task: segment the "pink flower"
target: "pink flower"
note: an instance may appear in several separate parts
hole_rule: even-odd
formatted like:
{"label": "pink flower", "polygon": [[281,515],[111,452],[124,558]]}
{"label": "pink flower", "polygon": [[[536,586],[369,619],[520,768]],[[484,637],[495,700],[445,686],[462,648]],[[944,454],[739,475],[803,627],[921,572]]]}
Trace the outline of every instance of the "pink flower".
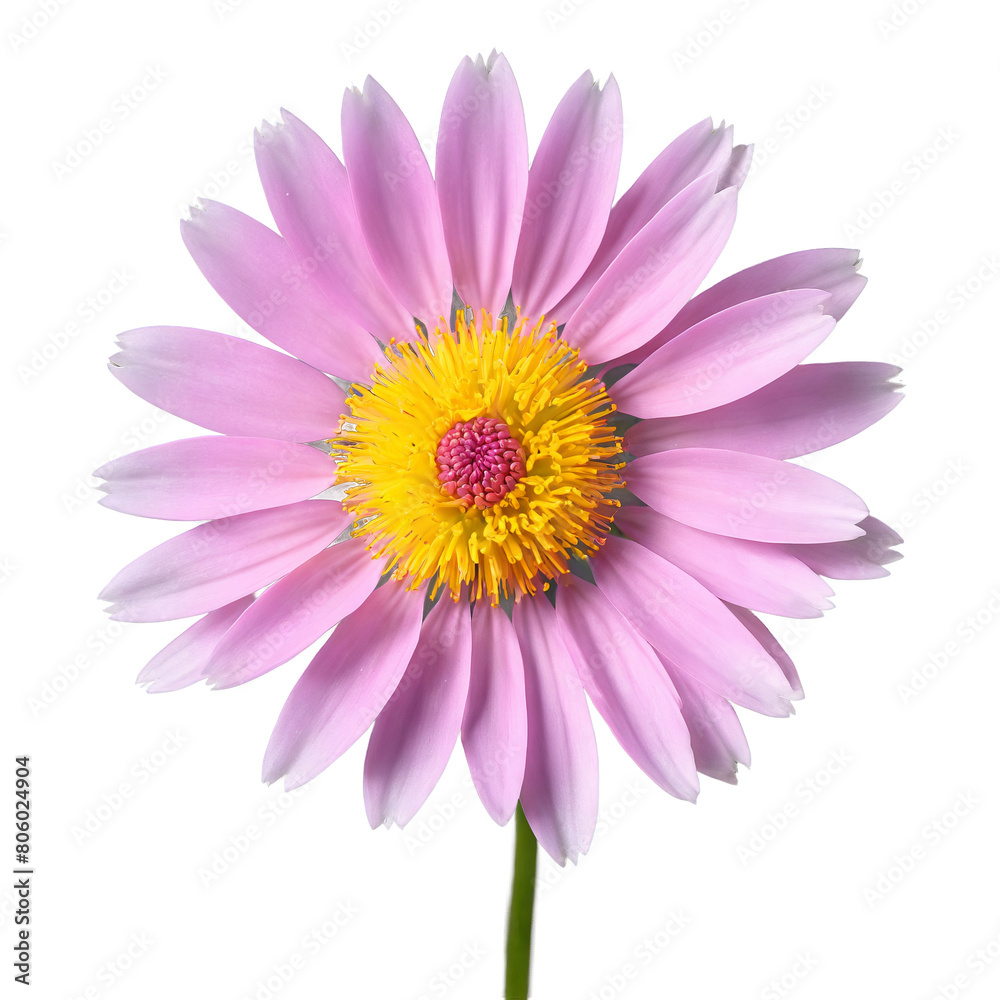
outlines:
{"label": "pink flower", "polygon": [[588,850],[597,815],[597,751],[586,695],[644,773],[677,798],[696,799],[699,772],[730,782],[750,754],[732,704],[781,717],[802,694],[794,666],[753,612],[814,618],[831,606],[827,580],[882,576],[899,539],[845,486],[787,461],[849,437],[885,415],[896,402],[893,366],[874,363],[801,363],[830,333],[864,286],[854,250],[808,250],[761,263],[694,295],[728,239],[751,151],[706,119],[673,141],[613,206],[621,149],[622,103],[613,77],[601,88],[584,73],[559,103],[530,164],[520,95],[506,59],[495,54],[459,65],[443,106],[433,177],[417,137],[390,96],[372,79],[343,97],[343,164],[318,136],[290,114],[255,137],[259,173],[279,233],[234,209],[210,201],[183,224],[184,241],[206,278],[240,317],[285,353],[203,329],[156,327],[125,332],[111,366],[117,378],[145,400],[218,433],[148,448],[103,466],[107,507],[143,516],[202,522],[131,562],[103,590],[115,620],[158,621],[200,616],[138,675],[151,691],[175,690],[205,678],[216,688],[244,683],[290,660],[337,625],[290,693],[266,750],[263,779],[296,787],[316,776],[372,727],[363,774],[370,823],[408,823],[435,786],[460,735],[476,787],[492,818],[506,823],[519,799],[541,845],[560,863]]}

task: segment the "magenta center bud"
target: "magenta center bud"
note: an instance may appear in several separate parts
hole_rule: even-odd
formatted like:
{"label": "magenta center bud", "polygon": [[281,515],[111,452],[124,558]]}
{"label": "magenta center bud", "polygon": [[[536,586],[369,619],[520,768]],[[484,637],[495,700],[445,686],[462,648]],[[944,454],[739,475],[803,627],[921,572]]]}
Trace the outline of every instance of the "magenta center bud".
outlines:
{"label": "magenta center bud", "polygon": [[502,420],[481,416],[467,422],[458,422],[441,438],[436,453],[439,480],[446,493],[461,500],[466,507],[474,504],[481,510],[498,503],[513,489],[525,472],[525,456],[521,445],[511,436],[509,428]]}

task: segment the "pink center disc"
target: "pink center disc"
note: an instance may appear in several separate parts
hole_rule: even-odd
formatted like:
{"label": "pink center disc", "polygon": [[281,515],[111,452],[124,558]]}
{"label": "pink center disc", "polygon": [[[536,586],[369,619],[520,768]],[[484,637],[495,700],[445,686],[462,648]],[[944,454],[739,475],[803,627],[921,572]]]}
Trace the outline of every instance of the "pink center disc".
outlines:
{"label": "pink center disc", "polygon": [[525,472],[525,455],[520,445],[510,434],[508,426],[498,418],[478,417],[470,421],[457,423],[441,438],[436,453],[436,462],[439,470],[438,477],[445,492],[460,499],[467,507],[474,504],[482,510],[499,502],[513,489]]}

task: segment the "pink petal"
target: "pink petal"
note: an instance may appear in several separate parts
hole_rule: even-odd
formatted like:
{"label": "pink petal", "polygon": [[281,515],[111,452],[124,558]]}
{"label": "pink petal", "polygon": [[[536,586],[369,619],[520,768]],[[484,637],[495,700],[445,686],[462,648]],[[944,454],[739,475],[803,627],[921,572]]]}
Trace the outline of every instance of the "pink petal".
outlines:
{"label": "pink petal", "polygon": [[495,315],[502,310],[509,294],[528,176],[527,138],[522,105],[516,82],[505,56],[493,52],[487,61],[464,58],[453,77],[445,99],[437,141],[435,175],[443,226],[456,288],[463,301],[477,312],[483,308]]}
{"label": "pink petal", "polygon": [[889,575],[885,565],[902,558],[902,554],[891,550],[893,546],[901,544],[903,540],[892,528],[873,517],[867,517],[858,523],[866,534],[853,540],[820,544],[788,546],[787,550],[816,572],[832,579],[871,579]]}
{"label": "pink petal", "polygon": [[412,819],[442,776],[458,738],[469,685],[471,646],[471,620],[468,600],[454,601],[446,595],[435,604],[424,621],[417,646],[401,680],[373,725],[364,766],[364,796],[367,816],[372,827],[394,823],[402,827]]}
{"label": "pink petal", "polygon": [[244,321],[276,345],[313,366],[351,381],[369,381],[374,365],[384,357],[377,343],[364,328],[346,315],[337,314],[313,278],[307,274],[296,274],[297,258],[277,232],[232,208],[206,199],[200,208],[192,208],[191,219],[180,223],[184,242],[200,270],[216,291]]}
{"label": "pink petal", "polygon": [[717,175],[709,174],[699,177],[663,207],[625,247],[596,282],[566,324],[563,335],[591,364],[612,359],[645,343],[673,317],[706,276],[725,244],[735,220],[737,189],[732,188],[716,193]]}
{"label": "pink petal", "polygon": [[324,292],[335,322],[364,327],[386,344],[393,337],[404,338],[413,334],[413,318],[390,291],[369,254],[354,205],[346,169],[336,155],[317,134],[290,113],[282,109],[283,122],[273,126],[265,123],[255,137],[255,149],[258,171],[274,219],[296,258],[285,279],[292,285],[305,284],[311,274]]}
{"label": "pink petal", "polygon": [[703,447],[743,451],[778,459],[788,459],[814,452],[849,438],[880,419],[899,402],[898,384],[887,382],[901,370],[889,364],[863,362],[800,365],[764,387],[739,400],[706,411],[679,417],[644,420],[627,431],[626,449],[637,456],[677,448]]}
{"label": "pink petal", "polygon": [[727,700],[661,657],[663,665],[672,679],[681,698],[681,711],[688,730],[695,763],[698,771],[710,777],[735,784],[737,762],[749,766],[750,752],[743,730],[736,713]]}
{"label": "pink petal", "polygon": [[834,541],[858,537],[864,531],[856,526],[869,512],[858,496],[842,485],[811,470],[769,458],[721,449],[687,448],[637,457],[625,467],[626,487],[648,505],[674,519],[709,532],[759,541],[804,543]]}
{"label": "pink petal", "polygon": [[828,336],[837,322],[823,310],[831,295],[822,291],[801,289],[776,293],[737,304],[694,325],[663,345],[614,385],[613,397],[622,411],[640,417],[674,416],[707,410],[737,400],[773,381],[804,359]]}
{"label": "pink petal", "polygon": [[346,528],[351,519],[338,501],[309,500],[280,507],[245,513],[201,524],[156,546],[121,570],[104,589],[99,598],[114,603],[107,610],[115,621],[157,621],[170,620],[208,612],[229,603],[274,581],[326,546]]}
{"label": "pink petal", "polygon": [[[571,86],[552,116],[531,164],[522,222],[513,271],[513,299],[523,315],[538,320],[570,290],[583,273],[598,248],[605,231],[617,181],[622,147],[622,111],[619,87],[612,75],[602,91],[588,70]],[[561,322],[561,318],[551,315],[547,318]]]}
{"label": "pink petal", "polygon": [[232,625],[254,601],[254,595],[250,594],[209,613],[190,626],[149,661],[136,678],[138,684],[148,684],[147,690],[150,694],[179,690],[204,679],[204,668],[213,650]]}
{"label": "pink petal", "polygon": [[302,442],[327,438],[336,433],[345,404],[344,394],[329,377],[293,358],[236,337],[202,330],[176,327],[148,327],[119,334],[120,351],[110,359],[109,369],[126,387],[150,403],[204,427],[221,433]]}
{"label": "pink petal", "polygon": [[792,253],[760,263],[730,276],[701,293],[682,308],[665,329],[641,348],[617,359],[617,363],[636,363],[686,329],[714,314],[744,301],[780,291],[807,288],[828,291],[832,297],[826,308],[826,313],[839,321],[865,286],[867,279],[856,273],[861,262],[856,251],[847,249],[812,249]]}
{"label": "pink petal", "polygon": [[825,581],[796,558],[786,547],[705,532],[664,516],[648,507],[625,506],[616,514],[615,523],[626,536],[661,556],[690,575],[719,598],[772,614],[798,618],[815,618],[833,606],[827,598],[834,592]]}
{"label": "pink petal", "polygon": [[375,591],[356,612],[346,617],[308,665],[283,706],[266,751],[263,766],[263,780],[269,784],[285,776],[285,789],[292,790],[319,774],[359,739],[382,709],[399,682],[419,639],[424,595],[406,590],[403,583],[391,580]]}
{"label": "pink petal", "polygon": [[452,302],[452,279],[434,182],[422,148],[407,119],[386,91],[369,76],[362,91],[346,90],[342,108],[344,157],[354,201],[368,250],[387,283],[406,309],[433,329],[439,316],[448,317]]}
{"label": "pink petal", "polygon": [[290,660],[359,607],[375,588],[381,574],[381,564],[372,559],[362,539],[348,539],[325,549],[308,559],[262,593],[256,602],[218,645],[211,658],[208,669],[215,688],[228,688],[247,682]]}
{"label": "pink petal", "polygon": [[506,824],[514,813],[523,781],[527,738],[524,668],[513,625],[503,610],[479,600],[473,612],[470,685],[462,726],[462,740],[474,785],[489,815],[499,824]]}
{"label": "pink petal", "polygon": [[707,118],[687,130],[670,143],[653,161],[613,206],[602,241],[589,266],[577,283],[554,310],[560,316],[570,316],[578,307],[590,289],[628,242],[650,221],[665,204],[693,181],[704,174],[718,174],[727,164],[732,153],[732,127],[714,129],[711,118]]}
{"label": "pink petal", "polygon": [[733,149],[728,163],[721,173],[719,183],[719,191],[729,187],[741,188],[747,177],[752,164],[753,149],[752,145],[736,145]]}
{"label": "pink petal", "polygon": [[287,504],[314,496],[331,486],[336,476],[336,466],[330,455],[311,446],[268,438],[220,437],[205,436],[160,444],[116,459],[95,470],[94,475],[108,481],[101,488],[109,494],[99,501],[105,507],[141,516],[183,520],[207,520]]}
{"label": "pink petal", "polygon": [[727,606],[737,618],[766,650],[779,666],[786,678],[793,692],[792,696],[793,700],[801,699],[804,695],[801,683],[796,668],[786,652],[777,640],[761,621],[746,608],[728,603]]}
{"label": "pink petal", "polygon": [[678,798],[695,801],[698,791],[698,781],[686,726],[681,714],[677,692],[651,649],[596,587],[581,580],[559,587],[557,605],[558,628],[587,693],[624,750],[657,785]]}
{"label": "pink petal", "polygon": [[527,714],[527,749],[524,779],[520,800],[526,818],[540,844],[560,866],[588,851],[596,825],[598,805],[598,766],[596,742],[583,687],[557,630],[556,613],[545,596],[519,601],[514,607],[513,622],[524,662]]}
{"label": "pink petal", "polygon": [[653,552],[632,541],[610,535],[600,553],[589,561],[598,587],[639,634],[660,653],[724,697],[766,715],[783,716],[789,714],[790,687],[776,663],[718,599],[693,578]]}

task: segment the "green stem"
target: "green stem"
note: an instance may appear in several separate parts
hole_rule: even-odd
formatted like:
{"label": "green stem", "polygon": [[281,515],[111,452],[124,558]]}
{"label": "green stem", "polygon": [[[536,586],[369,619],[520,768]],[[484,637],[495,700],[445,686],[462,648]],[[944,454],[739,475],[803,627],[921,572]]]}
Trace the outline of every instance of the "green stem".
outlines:
{"label": "green stem", "polygon": [[520,803],[518,803],[515,816],[515,828],[516,832],[514,866],[508,927],[506,961],[505,1000],[528,1000],[531,942],[537,859],[537,841],[526,819]]}

